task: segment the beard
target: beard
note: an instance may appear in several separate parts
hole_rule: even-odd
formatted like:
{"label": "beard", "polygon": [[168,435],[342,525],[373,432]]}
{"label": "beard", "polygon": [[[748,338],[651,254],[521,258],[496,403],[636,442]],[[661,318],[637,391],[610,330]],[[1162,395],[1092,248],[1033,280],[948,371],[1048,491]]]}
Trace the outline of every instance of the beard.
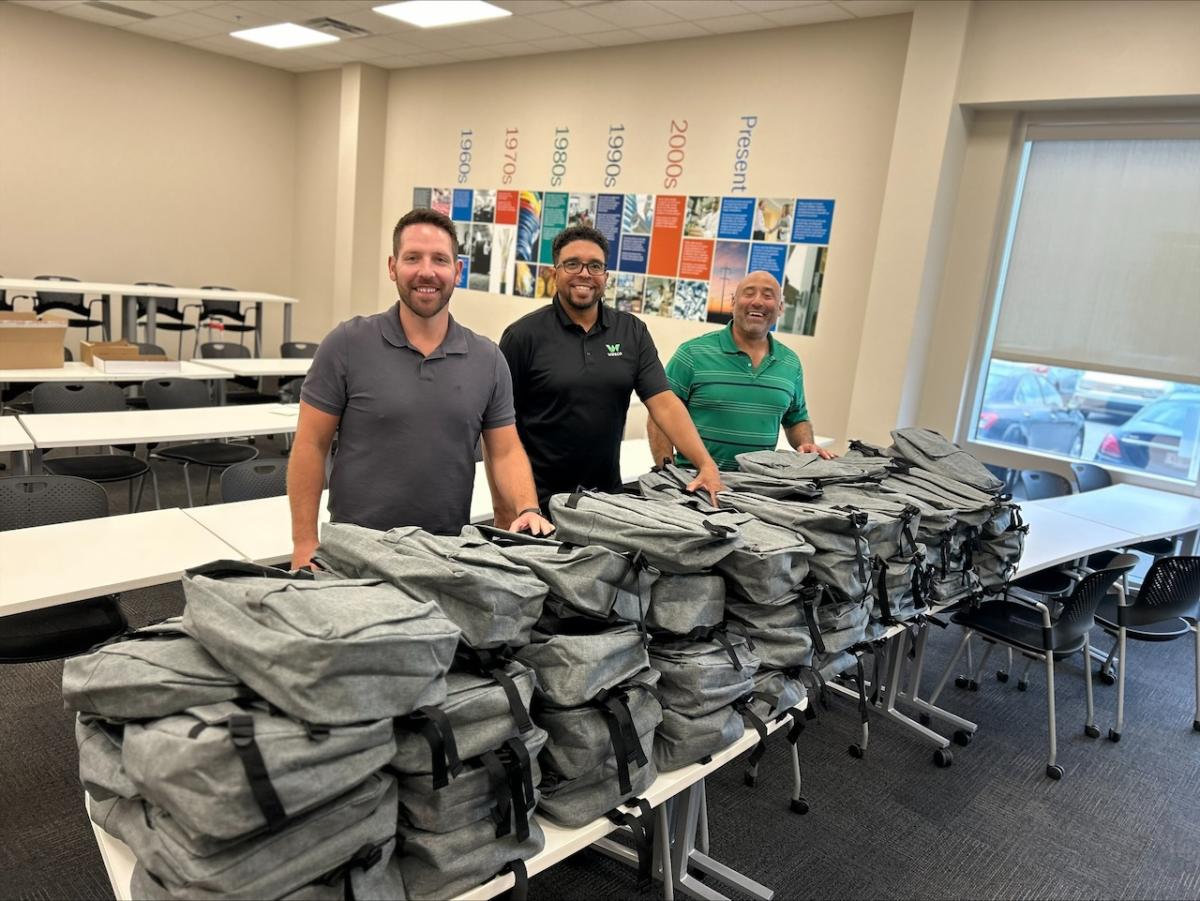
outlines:
{"label": "beard", "polygon": [[397,285],[399,300],[416,316],[427,319],[434,318],[448,305],[452,291],[452,289],[443,289],[438,295],[426,298],[416,294],[413,290]]}
{"label": "beard", "polygon": [[592,286],[590,297],[583,299],[577,298],[572,288],[568,285],[563,289],[559,289],[557,293],[561,302],[577,310],[582,311],[587,310],[595,306],[600,300],[603,293]]}

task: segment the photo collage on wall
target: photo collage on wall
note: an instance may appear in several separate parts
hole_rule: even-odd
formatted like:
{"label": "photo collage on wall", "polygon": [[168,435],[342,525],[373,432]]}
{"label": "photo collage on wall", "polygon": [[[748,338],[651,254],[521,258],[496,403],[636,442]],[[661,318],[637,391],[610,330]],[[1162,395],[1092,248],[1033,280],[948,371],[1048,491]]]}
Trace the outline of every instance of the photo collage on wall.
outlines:
{"label": "photo collage on wall", "polygon": [[459,287],[548,301],[554,294],[553,239],[565,228],[581,224],[597,228],[609,240],[608,275],[605,302],[618,309],[649,316],[718,323],[730,321],[735,287],[748,272],[763,270],[775,276],[783,288],[783,305],[777,328],[783,332],[814,335],[827,259],[834,201],[784,197],[701,196],[432,188],[415,188],[412,205],[440,211],[455,221],[463,266]]}

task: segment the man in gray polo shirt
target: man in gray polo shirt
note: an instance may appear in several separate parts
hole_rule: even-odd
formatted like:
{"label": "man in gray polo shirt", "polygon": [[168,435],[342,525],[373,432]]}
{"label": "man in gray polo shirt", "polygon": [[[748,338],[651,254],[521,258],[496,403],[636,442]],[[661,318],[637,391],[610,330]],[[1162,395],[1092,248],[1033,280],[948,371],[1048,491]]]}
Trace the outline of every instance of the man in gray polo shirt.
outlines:
{"label": "man in gray polo shirt", "polygon": [[545,534],[553,528],[540,514],[529,462],[517,434],[509,369],[495,344],[456,323],[446,309],[461,268],[453,222],[432,210],[413,210],[397,223],[387,267],[400,301],[385,312],[340,323],[321,343],[301,391],[299,421],[289,465],[288,491],[292,515],[293,569],[308,565],[318,543],[317,518],[328,452],[336,432],[339,441],[330,479],[331,519],[383,530],[411,524],[439,534],[456,534],[469,519],[477,443],[482,435],[497,522],[507,528]]}

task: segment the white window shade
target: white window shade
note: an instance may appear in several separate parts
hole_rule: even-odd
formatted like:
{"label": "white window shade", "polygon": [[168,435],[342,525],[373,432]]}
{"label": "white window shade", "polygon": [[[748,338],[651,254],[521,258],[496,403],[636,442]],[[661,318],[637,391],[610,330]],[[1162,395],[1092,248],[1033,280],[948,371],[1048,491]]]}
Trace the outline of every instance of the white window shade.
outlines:
{"label": "white window shade", "polygon": [[1200,140],[1038,140],[1031,143],[1003,287],[992,355],[1002,359],[1046,363],[1078,369],[1097,369],[1183,381],[1200,381]]}

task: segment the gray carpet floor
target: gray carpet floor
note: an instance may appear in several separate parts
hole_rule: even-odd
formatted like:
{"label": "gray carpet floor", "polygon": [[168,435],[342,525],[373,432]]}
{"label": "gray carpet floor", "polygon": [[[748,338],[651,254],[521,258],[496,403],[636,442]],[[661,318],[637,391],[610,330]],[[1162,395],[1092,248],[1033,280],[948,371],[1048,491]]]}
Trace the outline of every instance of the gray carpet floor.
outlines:
{"label": "gray carpet floor", "polygon": [[[1200,733],[1193,732],[1193,644],[1189,639],[1164,645],[1132,645],[1126,730],[1120,744],[1083,736],[1084,698],[1079,658],[1058,668],[1060,764],[1067,770],[1061,783],[1044,778],[1046,740],[1043,672],[1035,666],[1027,694],[987,676],[976,694],[948,687],[943,705],[981,725],[970,747],[954,749],[954,766],[940,770],[932,764],[932,748],[894,725],[874,718],[866,758],[852,760],[846,749],[859,735],[855,703],[837,696],[804,733],[800,744],[809,814],[789,812],[790,766],[784,744],[776,738],[762,763],[757,787],[746,788],[737,761],[708,780],[712,855],[776,890],[778,898],[1200,898]],[[60,700],[60,661],[0,668],[0,899],[111,898],[111,890],[82,805],[71,721]],[[530,881],[533,899],[627,898],[638,895],[631,870],[594,852],[587,850]],[[125,594],[123,606],[135,626],[180,612],[184,600],[178,583]],[[952,649],[958,632],[955,627],[932,636],[926,693]],[[1115,689],[1096,684],[1097,720],[1103,734],[1115,720]],[[176,475],[163,468],[163,503],[177,503],[183,488]],[[260,438],[263,455],[278,447]],[[115,513],[123,492],[113,491]]]}

